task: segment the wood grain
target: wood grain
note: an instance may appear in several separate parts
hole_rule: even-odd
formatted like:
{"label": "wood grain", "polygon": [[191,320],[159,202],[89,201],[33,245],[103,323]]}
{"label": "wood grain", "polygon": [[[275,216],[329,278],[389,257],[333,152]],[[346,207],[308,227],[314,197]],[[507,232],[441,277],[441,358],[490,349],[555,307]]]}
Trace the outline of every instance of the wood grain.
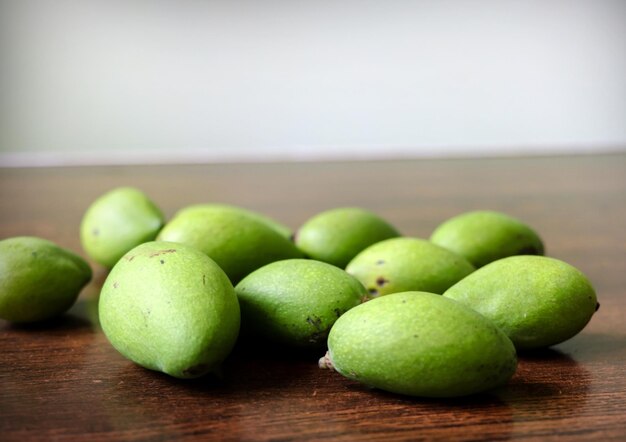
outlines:
{"label": "wood grain", "polygon": [[97,298],[106,273],[92,262],[96,276],[67,315],[49,323],[19,327],[0,321],[0,439],[4,441],[41,440],[161,440],[178,439],[263,440],[626,440],[626,154],[598,156],[321,163],[245,164],[24,169],[0,169],[0,237],[38,234],[82,254],[78,237],[79,220],[88,204],[103,192],[118,185],[135,185],[148,192],[168,216],[188,204],[203,202],[228,202],[261,211],[295,228],[315,213],[331,207],[353,205],[372,209],[392,222],[406,235],[427,237],[439,222],[462,211],[481,208],[500,210],[522,219],[539,231],[547,245],[547,254],[568,261],[588,275],[597,290],[601,308],[581,335],[548,350],[521,355],[518,371],[508,386],[482,395],[452,400],[432,400],[404,397],[370,389],[317,367],[318,352],[301,353],[278,348],[253,348],[240,344],[225,364],[221,378],[211,377],[182,382],[138,367],[122,358],[107,342],[97,323]]}

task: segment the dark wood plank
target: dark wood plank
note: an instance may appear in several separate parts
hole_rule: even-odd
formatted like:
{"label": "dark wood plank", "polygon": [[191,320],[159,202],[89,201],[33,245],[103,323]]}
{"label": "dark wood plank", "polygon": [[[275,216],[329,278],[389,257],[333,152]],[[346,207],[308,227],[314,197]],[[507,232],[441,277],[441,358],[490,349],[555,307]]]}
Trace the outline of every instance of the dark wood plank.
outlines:
{"label": "dark wood plank", "polygon": [[486,394],[453,400],[430,400],[404,397],[365,388],[336,374],[317,369],[318,352],[299,353],[277,348],[252,349],[240,344],[225,365],[223,375],[182,382],[132,365],[113,350],[97,325],[97,297],[106,273],[94,264],[95,277],[68,314],[52,323],[19,327],[0,321],[0,440],[116,440],[202,438],[233,440],[426,440],[626,440],[626,153],[601,156],[282,164],[246,164],[25,169],[0,169],[0,237],[38,234],[82,254],[77,231],[85,207],[100,194],[117,185],[135,185],[149,193],[169,216],[185,205],[201,202],[227,202],[262,211],[295,228],[314,213],[335,206],[355,205],[370,208],[396,224],[406,235],[426,237],[439,222],[461,211],[480,208],[501,210],[525,220],[543,235],[549,255],[568,261],[587,274],[596,287],[602,307],[585,330],[577,337],[546,351],[521,356],[518,371],[508,386]]}

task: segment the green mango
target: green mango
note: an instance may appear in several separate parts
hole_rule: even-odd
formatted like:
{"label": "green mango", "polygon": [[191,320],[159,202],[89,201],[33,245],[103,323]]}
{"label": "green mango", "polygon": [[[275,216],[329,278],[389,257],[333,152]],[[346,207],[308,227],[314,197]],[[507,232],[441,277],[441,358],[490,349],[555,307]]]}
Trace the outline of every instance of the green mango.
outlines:
{"label": "green mango", "polygon": [[474,211],[464,213],[449,219],[437,227],[429,239],[434,243],[451,250],[464,257],[477,268],[499,259],[516,255],[544,255],[544,246],[542,240],[534,230],[519,220],[508,215],[493,211]]}
{"label": "green mango", "polygon": [[271,263],[254,271],[237,284],[235,288],[241,307],[242,329],[250,336],[258,337],[283,344],[300,347],[312,347],[324,344],[331,326],[341,315],[364,300],[367,296],[365,288],[354,278],[341,269],[323,262],[303,259],[290,259]]}
{"label": "green mango", "polygon": [[345,268],[351,259],[368,246],[383,240],[400,236],[398,231],[386,221],[370,211],[356,207],[347,207],[329,210],[318,214],[304,223],[297,232],[295,239],[296,246],[308,256],[314,259],[332,264],[338,267]]}
{"label": "green mango", "polygon": [[0,318],[17,323],[36,322],[57,316],[68,310],[75,302],[81,290],[92,279],[92,270],[84,259],[70,251],[62,248],[50,241],[35,237],[22,236],[0,240]]}
{"label": "green mango", "polygon": [[474,311],[454,301],[436,294],[421,292],[402,292],[374,299],[352,309],[338,319],[331,330],[328,339],[328,353],[320,361],[320,368],[333,368],[345,377],[389,392],[422,397],[454,397],[482,392],[505,384],[515,372],[517,363],[515,348],[507,336],[490,321]]}
{"label": "green mango", "polygon": [[138,245],[154,239],[164,223],[164,216],[160,210],[141,190],[130,187],[118,187],[102,195],[91,204],[83,216],[80,228],[80,236],[82,245],[89,257],[109,269],[127,252]]}
{"label": "green mango", "polygon": [[377,296],[406,291],[425,291],[441,294],[448,288],[472,272],[474,268],[469,262],[462,257],[448,250],[423,239],[404,237],[385,240],[368,247],[352,259],[346,268],[347,272],[357,278],[368,290],[371,296]]}
{"label": "green mango", "polygon": [[103,331],[110,342],[122,355],[141,366],[149,369],[163,372],[177,378],[194,378],[216,370],[232,349],[238,336],[240,321],[239,305],[233,287],[228,278],[215,262],[198,250],[181,244],[155,241],[142,244],[128,252],[113,268],[104,282],[99,301],[99,318]]}
{"label": "green mango", "polygon": [[158,240],[176,242],[194,246],[212,258],[226,273],[234,284],[251,272],[264,265],[277,260],[302,257],[302,254],[290,240],[256,215],[252,215],[244,210],[224,205],[199,205],[186,208],[178,212],[163,228],[157,238]]}
{"label": "green mango", "polygon": [[274,219],[263,214],[255,211],[240,207],[221,203],[207,203],[205,204],[198,204],[185,207],[177,212],[177,216],[178,216],[187,212],[192,212],[192,217],[194,212],[199,212],[206,211],[210,212],[216,209],[222,209],[240,213],[245,216],[251,217],[261,222],[285,238],[291,239],[293,235],[293,231],[287,226]]}
{"label": "green mango", "polygon": [[488,264],[451,287],[444,293],[445,297],[455,300],[477,311],[493,321],[510,337],[518,349],[530,349],[546,347],[560,343],[574,336],[586,326],[598,306],[595,292],[591,284],[584,274],[571,265],[557,259],[531,255],[508,257]]}

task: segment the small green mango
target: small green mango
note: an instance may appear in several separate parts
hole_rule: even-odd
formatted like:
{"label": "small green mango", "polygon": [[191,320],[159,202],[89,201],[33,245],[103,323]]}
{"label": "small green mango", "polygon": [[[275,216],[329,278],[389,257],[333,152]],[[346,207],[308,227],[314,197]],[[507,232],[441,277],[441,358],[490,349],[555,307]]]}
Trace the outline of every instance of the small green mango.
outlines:
{"label": "small green mango", "polygon": [[105,280],[99,300],[99,317],[102,328],[109,341],[122,355],[141,366],[166,373],[176,378],[194,378],[216,370],[232,349],[238,336],[240,321],[240,312],[234,288],[225,274],[214,261],[198,250],[181,244],[164,242],[147,242],[129,251],[113,268]]}
{"label": "small green mango", "polygon": [[362,302],[367,296],[365,289],[357,280],[341,269],[323,262],[301,259],[290,259],[271,263],[256,270],[243,279],[235,288],[241,306],[242,328],[248,335],[265,339],[287,345],[302,347],[313,347],[325,344],[328,332],[336,320],[344,313]]}
{"label": "small green mango", "polygon": [[327,355],[320,360],[320,368],[333,368],[346,377],[386,391],[413,396],[432,397],[454,397],[482,392],[505,384],[515,372],[517,363],[515,348],[507,336],[490,321],[461,304],[436,294],[421,292],[402,292],[374,299],[352,309],[336,321],[329,334]]}
{"label": "small green mango", "polygon": [[464,257],[477,268],[499,259],[516,255],[544,255],[544,246],[542,240],[534,230],[519,220],[505,214],[493,211],[474,211],[464,213],[449,219],[437,227],[429,238],[434,243],[451,250]]}
{"label": "small green mango", "polygon": [[477,311],[493,321],[509,336],[518,349],[530,349],[546,347],[560,343],[572,337],[582,330],[589,321],[598,306],[595,292],[589,280],[576,268],[562,261],[553,258],[538,256],[514,256],[495,261],[483,267],[451,287],[444,293],[445,297],[455,300]]}
{"label": "small green mango", "polygon": [[35,237],[11,237],[0,242],[0,318],[17,323],[36,322],[57,316],[68,310],[75,302],[82,288],[91,280],[92,270],[84,259],[70,251],[62,248],[50,241]]}
{"label": "small green mango", "polygon": [[351,259],[368,246],[383,240],[400,236],[396,228],[377,215],[365,209],[354,207],[332,209],[318,214],[302,224],[295,237],[295,243],[306,255],[314,259],[332,264],[338,267],[345,268]]}
{"label": "small green mango", "polygon": [[180,211],[166,224],[157,237],[158,240],[176,242],[194,246],[212,258],[226,273],[234,284],[251,272],[264,265],[277,260],[302,257],[302,254],[293,243],[265,221],[259,220],[258,215],[251,215],[244,210],[223,205],[199,205],[186,208]]}
{"label": "small green mango", "polygon": [[80,235],[82,246],[91,259],[110,269],[126,252],[138,245],[154,239],[164,223],[164,217],[160,210],[141,190],[130,187],[118,187],[104,194],[95,200],[89,207],[83,217],[80,228]]}
{"label": "small green mango", "polygon": [[474,267],[462,257],[446,249],[425,240],[416,238],[401,237],[385,240],[368,247],[356,256],[346,267],[346,271],[357,278],[368,290],[371,296],[377,296],[406,291],[426,291],[440,294],[473,271]]}
{"label": "small green mango", "polygon": [[242,213],[245,216],[251,217],[263,223],[287,239],[291,239],[293,235],[293,231],[287,226],[276,220],[261,213],[241,207],[220,203],[210,203],[206,204],[199,204],[188,206],[178,211],[177,216],[179,216],[187,211],[192,212],[193,217],[193,212],[201,212],[205,210],[210,211],[221,208],[225,210]]}

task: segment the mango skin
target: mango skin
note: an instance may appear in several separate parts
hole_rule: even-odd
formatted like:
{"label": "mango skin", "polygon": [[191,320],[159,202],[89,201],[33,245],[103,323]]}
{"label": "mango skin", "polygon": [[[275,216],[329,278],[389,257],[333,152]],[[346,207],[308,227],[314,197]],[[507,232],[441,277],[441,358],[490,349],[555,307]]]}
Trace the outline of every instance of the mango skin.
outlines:
{"label": "mango skin", "polygon": [[198,250],[181,244],[154,241],[142,244],[128,252],[112,269],[103,285],[99,301],[99,317],[102,328],[109,341],[122,355],[141,366],[149,369],[163,372],[177,378],[194,378],[216,370],[232,349],[238,336],[240,321],[239,305],[231,283],[225,274],[214,261]]}
{"label": "mango skin", "polygon": [[557,259],[539,256],[515,256],[498,260],[483,267],[447,290],[443,296],[457,301],[479,312],[497,324],[510,338],[518,349],[531,349],[547,347],[560,343],[572,337],[582,330],[590,320],[598,305],[595,291],[586,276],[573,266]]}
{"label": "mango skin", "polygon": [[181,209],[163,228],[157,238],[158,240],[176,242],[196,247],[214,260],[226,273],[234,285],[246,275],[268,263],[284,259],[301,258],[302,254],[289,239],[255,215],[251,215],[240,209],[223,205],[198,205]]}
{"label": "mango skin", "polygon": [[304,223],[297,232],[295,239],[296,246],[308,256],[314,259],[332,264],[338,267],[345,268],[351,259],[368,246],[383,240],[400,236],[399,231],[386,221],[370,211],[356,207],[346,207],[328,210],[318,214]]}
{"label": "mango skin", "polygon": [[371,296],[380,296],[403,291],[424,291],[441,294],[451,286],[475,270],[474,267],[462,257],[450,251],[425,240],[417,238],[402,237],[385,240],[370,246],[354,257],[346,267],[346,271],[357,278],[368,290]]}
{"label": "mango skin", "polygon": [[519,220],[506,214],[494,211],[470,211],[449,219],[441,224],[435,229],[430,238],[432,242],[455,252],[465,258],[478,268],[496,260],[515,255],[543,255],[545,251],[542,240],[534,230]]}
{"label": "mango skin", "polygon": [[354,278],[341,269],[323,262],[303,259],[291,259],[271,263],[253,272],[243,279],[235,288],[241,306],[242,328],[248,335],[295,347],[313,347],[324,345],[330,328],[341,315],[362,302],[367,296],[365,288]]}
{"label": "mango skin", "polygon": [[401,292],[374,299],[352,309],[338,319],[331,330],[328,340],[328,355],[319,363],[329,365],[346,377],[389,392],[422,397],[457,397],[482,392],[506,384],[516,370],[517,360],[514,346],[504,333],[491,322],[474,311],[454,301],[436,294],[421,292]]}
{"label": "mango skin", "polygon": [[81,290],[92,279],[92,270],[84,259],[72,252],[42,238],[23,236],[10,238],[0,241],[0,318],[16,323],[26,323],[46,320],[57,316],[68,310],[75,302]]}
{"label": "mango skin", "polygon": [[124,254],[136,246],[145,242],[154,240],[165,221],[161,211],[141,190],[131,187],[118,187],[102,195],[91,204],[86,211],[81,222],[80,235],[82,246],[90,258],[107,268],[111,268]]}

